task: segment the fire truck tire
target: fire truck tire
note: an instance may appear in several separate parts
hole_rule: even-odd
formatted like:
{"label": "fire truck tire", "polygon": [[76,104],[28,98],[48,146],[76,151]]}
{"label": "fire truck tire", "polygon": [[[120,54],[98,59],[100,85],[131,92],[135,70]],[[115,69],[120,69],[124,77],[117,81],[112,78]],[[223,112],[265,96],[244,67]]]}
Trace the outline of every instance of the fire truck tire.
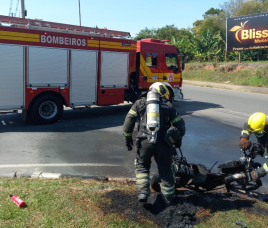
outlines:
{"label": "fire truck tire", "polygon": [[49,124],[57,122],[59,120],[63,113],[63,104],[61,100],[56,96],[52,95],[45,95],[40,97],[34,102],[30,111],[30,114],[33,121],[38,124]]}

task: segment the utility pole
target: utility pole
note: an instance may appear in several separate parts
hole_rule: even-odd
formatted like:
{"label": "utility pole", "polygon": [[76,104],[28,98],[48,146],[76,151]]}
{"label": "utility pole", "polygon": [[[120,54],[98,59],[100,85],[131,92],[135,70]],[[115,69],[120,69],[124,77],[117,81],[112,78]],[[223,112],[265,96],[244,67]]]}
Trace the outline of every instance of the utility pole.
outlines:
{"label": "utility pole", "polygon": [[80,5],[80,0],[78,0],[79,8],[79,21],[81,27],[81,18]]}
{"label": "utility pole", "polygon": [[24,4],[24,0],[20,0],[20,12],[21,18],[25,18],[25,11]]}

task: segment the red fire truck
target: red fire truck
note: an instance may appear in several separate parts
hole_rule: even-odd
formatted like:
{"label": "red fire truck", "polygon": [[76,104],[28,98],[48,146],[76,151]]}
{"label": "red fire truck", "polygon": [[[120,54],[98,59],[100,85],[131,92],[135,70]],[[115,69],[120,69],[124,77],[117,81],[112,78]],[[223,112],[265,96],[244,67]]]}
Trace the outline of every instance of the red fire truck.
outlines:
{"label": "red fire truck", "polygon": [[182,84],[181,72],[185,63],[180,64],[176,47],[157,39],[145,39],[138,41],[131,39],[129,33],[110,30],[63,24],[44,21],[18,18],[0,15],[0,63],[0,112],[5,112],[22,110],[23,120],[28,116],[35,122],[39,124],[45,124],[57,122],[63,113],[64,106],[73,108],[82,107],[111,105],[134,101],[155,82],[164,82],[170,90],[172,100],[177,100],[182,98],[181,88]]}

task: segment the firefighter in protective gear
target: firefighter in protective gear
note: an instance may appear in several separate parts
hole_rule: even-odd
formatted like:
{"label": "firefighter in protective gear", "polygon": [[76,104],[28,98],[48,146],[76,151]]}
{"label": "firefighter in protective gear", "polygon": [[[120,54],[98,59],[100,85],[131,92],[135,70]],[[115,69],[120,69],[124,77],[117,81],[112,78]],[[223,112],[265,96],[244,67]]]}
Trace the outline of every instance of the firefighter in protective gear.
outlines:
{"label": "firefighter in protective gear", "polygon": [[[257,139],[259,144],[263,146],[265,150],[265,156],[267,155],[268,145],[268,117],[265,113],[259,112],[253,114],[249,117],[248,122],[244,124],[244,127],[241,133],[240,144],[240,148],[244,150],[249,149],[250,145],[249,136],[253,133],[254,133]],[[255,181],[265,176],[268,172],[268,164],[264,163],[262,167],[261,167],[256,170],[252,171],[251,176],[252,176],[252,180]]]}
{"label": "firefighter in protective gear", "polygon": [[136,137],[136,146],[137,150],[135,162],[138,197],[139,202],[146,202],[150,194],[149,176],[150,172],[151,160],[153,156],[157,164],[159,173],[161,180],[160,187],[161,185],[161,195],[167,205],[171,203],[175,194],[175,179],[172,166],[173,145],[171,145],[164,140],[167,132],[170,127],[175,128],[171,131],[176,132],[174,139],[177,146],[181,144],[181,140],[185,133],[185,125],[184,121],[177,112],[173,105],[168,101],[169,97],[169,91],[163,83],[158,82],[151,85],[149,91],[156,91],[159,95],[159,112],[151,115],[160,117],[160,126],[158,131],[153,135],[157,135],[155,141],[150,139],[150,131],[147,125],[147,106],[150,101],[147,101],[146,94],[141,96],[133,105],[127,115],[123,127],[125,140],[125,144],[128,150],[132,150],[132,133],[137,119],[138,121],[138,131]]}

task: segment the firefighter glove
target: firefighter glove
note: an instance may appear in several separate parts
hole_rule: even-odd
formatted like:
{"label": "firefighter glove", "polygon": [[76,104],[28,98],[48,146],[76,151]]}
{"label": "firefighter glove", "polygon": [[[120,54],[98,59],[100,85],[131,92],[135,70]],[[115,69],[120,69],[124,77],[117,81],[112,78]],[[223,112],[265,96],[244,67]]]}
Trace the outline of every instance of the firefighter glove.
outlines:
{"label": "firefighter glove", "polygon": [[240,145],[239,143],[241,149],[244,150],[249,149],[250,145],[250,143],[249,139],[242,137],[241,137],[240,141]]}
{"label": "firefighter glove", "polygon": [[180,148],[182,144],[182,139],[178,139],[175,143],[175,148]]}
{"label": "firefighter glove", "polygon": [[165,140],[170,146],[174,145],[176,141],[180,139],[181,135],[180,136],[180,132],[176,127],[172,126],[167,130],[167,131],[165,135]]}
{"label": "firefighter glove", "polygon": [[125,136],[124,139],[125,146],[127,147],[128,151],[131,151],[133,148],[133,141],[132,136]]}

